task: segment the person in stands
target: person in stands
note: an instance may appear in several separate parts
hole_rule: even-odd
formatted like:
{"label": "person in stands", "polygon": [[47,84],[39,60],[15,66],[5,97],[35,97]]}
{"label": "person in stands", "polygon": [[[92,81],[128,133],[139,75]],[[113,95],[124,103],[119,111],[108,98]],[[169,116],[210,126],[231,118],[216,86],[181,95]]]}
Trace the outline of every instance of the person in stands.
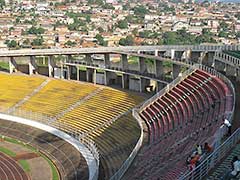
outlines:
{"label": "person in stands", "polygon": [[224,126],[225,124],[228,129],[228,131],[227,135],[230,136],[231,136],[231,132],[232,134],[231,130],[232,126],[230,122],[226,119],[224,121]]}
{"label": "person in stands", "polygon": [[230,173],[228,174],[228,178],[226,179],[235,179],[238,175],[240,172],[240,162],[237,156],[234,156],[231,163],[232,169]]}
{"label": "person in stands", "polygon": [[204,150],[203,148],[204,153],[210,153],[214,150],[213,149],[206,141],[204,144]]}
{"label": "person in stands", "polygon": [[201,154],[202,156],[202,149],[201,145],[197,144],[196,146],[196,150],[200,156]]}

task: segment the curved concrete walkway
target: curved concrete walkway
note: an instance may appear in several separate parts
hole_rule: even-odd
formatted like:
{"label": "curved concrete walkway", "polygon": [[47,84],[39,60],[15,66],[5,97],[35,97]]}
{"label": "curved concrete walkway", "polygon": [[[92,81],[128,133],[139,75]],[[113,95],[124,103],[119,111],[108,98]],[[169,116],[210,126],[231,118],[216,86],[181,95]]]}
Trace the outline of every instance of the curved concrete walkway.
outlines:
{"label": "curved concrete walkway", "polygon": [[99,168],[97,165],[96,161],[91,152],[87,149],[85,145],[84,145],[74,138],[67,134],[57,129],[47,125],[38,122],[23,118],[5,114],[1,113],[0,114],[0,119],[2,119],[8,121],[16,122],[22,124],[28,125],[34,127],[48,132],[56,136],[61,138],[72,145],[82,154],[86,161],[88,166],[89,174],[89,180],[93,180],[98,178],[98,174]]}

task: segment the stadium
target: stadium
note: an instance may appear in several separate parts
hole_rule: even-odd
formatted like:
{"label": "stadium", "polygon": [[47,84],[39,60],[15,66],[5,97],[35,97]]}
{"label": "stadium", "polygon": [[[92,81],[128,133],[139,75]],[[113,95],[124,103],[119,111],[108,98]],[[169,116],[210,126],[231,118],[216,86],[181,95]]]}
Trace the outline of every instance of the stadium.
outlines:
{"label": "stadium", "polygon": [[[10,50],[0,51],[0,58],[10,66],[0,68],[0,160],[0,179],[60,179],[64,180],[97,179],[157,179],[161,180],[170,179],[219,179],[225,175],[227,169],[231,166],[228,162],[234,154],[239,153],[240,130],[239,115],[239,100],[240,60],[237,55],[240,51],[240,45],[204,45],[180,46],[134,46],[98,48]],[[212,148],[211,152],[202,154],[198,165],[191,169],[186,163],[187,158],[192,154],[197,144],[203,145],[206,141]],[[230,122],[232,126],[231,134],[228,134],[228,127],[224,124],[224,120]],[[42,166],[36,166],[41,162]]]}

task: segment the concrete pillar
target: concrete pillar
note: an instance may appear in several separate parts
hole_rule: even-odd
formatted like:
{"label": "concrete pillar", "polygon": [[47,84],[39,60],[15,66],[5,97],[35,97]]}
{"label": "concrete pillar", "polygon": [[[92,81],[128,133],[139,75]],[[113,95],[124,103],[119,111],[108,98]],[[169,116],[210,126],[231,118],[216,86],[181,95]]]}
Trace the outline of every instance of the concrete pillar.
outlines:
{"label": "concrete pillar", "polygon": [[104,81],[105,86],[106,85],[109,85],[110,83],[111,74],[113,73],[106,71],[104,73],[105,78],[104,76],[105,83]]}
{"label": "concrete pillar", "polygon": [[237,69],[236,76],[236,81],[239,82],[240,82],[240,69]]}
{"label": "concrete pillar", "polygon": [[170,55],[171,59],[174,59],[175,55],[175,50],[173,49],[171,49]]}
{"label": "concrete pillar", "polygon": [[181,71],[181,66],[176,64],[173,64],[173,69],[172,73],[173,79],[177,78],[179,74]]}
{"label": "concrete pillar", "polygon": [[226,76],[236,76],[237,74],[237,68],[234,66],[233,66],[226,64]]}
{"label": "concrete pillar", "polygon": [[161,82],[157,82],[156,89],[157,92],[161,91],[166,85],[166,84]]}
{"label": "concrete pillar", "polygon": [[67,79],[70,80],[70,74],[71,74],[70,70],[70,66],[67,66]]}
{"label": "concrete pillar", "polygon": [[104,63],[106,68],[110,67],[110,54],[104,54]]}
{"label": "concrete pillar", "polygon": [[217,61],[215,58],[214,63],[214,68],[218,71],[224,72],[226,67],[226,64],[220,61]]}
{"label": "concrete pillar", "polygon": [[80,79],[80,70],[79,66],[76,67],[77,71],[77,81],[81,80]]}
{"label": "concrete pillar", "polygon": [[140,81],[140,92],[145,92],[145,89],[147,85],[148,87],[150,80],[149,79],[143,78],[141,76]]}
{"label": "concrete pillar", "polygon": [[181,60],[183,55],[184,51],[176,51],[175,49],[174,55],[174,59],[177,60]]}
{"label": "concrete pillar", "polygon": [[92,64],[92,59],[91,54],[86,54],[86,58],[85,56],[86,62],[88,64]]}
{"label": "concrete pillar", "polygon": [[53,58],[53,56],[48,56],[48,66],[49,74],[48,72],[49,76],[49,77],[53,77],[54,75],[54,70],[55,64]]}
{"label": "concrete pillar", "polygon": [[163,62],[162,61],[154,60],[154,64],[155,72],[156,77],[160,77],[164,76],[164,71]]}
{"label": "concrete pillar", "polygon": [[145,62],[145,58],[141,57],[139,57],[139,69],[140,73],[146,73],[147,71],[147,67]]}
{"label": "concrete pillar", "polygon": [[214,60],[214,56],[215,52],[207,52],[207,65],[209,66],[213,66]]}
{"label": "concrete pillar", "polygon": [[63,79],[64,79],[64,71],[63,64],[61,62],[60,72],[61,70],[60,74],[60,78]]}
{"label": "concrete pillar", "polygon": [[196,52],[192,51],[190,57],[190,61],[197,63],[199,63],[199,59],[201,54],[201,52]]}
{"label": "concrete pillar", "polygon": [[89,68],[87,68],[86,71],[86,81],[88,82],[92,82],[93,73],[93,69]]}
{"label": "concrete pillar", "polygon": [[96,84],[97,72],[97,70],[95,68],[93,71],[93,83]]}
{"label": "concrete pillar", "polygon": [[34,74],[34,70],[36,73],[37,69],[37,65],[35,60],[35,56],[30,56],[29,65],[29,75],[30,75]]}
{"label": "concrete pillar", "polygon": [[15,71],[17,71],[17,64],[14,58],[15,57],[10,57],[9,60],[9,72],[10,74],[14,72]]}
{"label": "concrete pillar", "polygon": [[123,74],[122,77],[122,88],[124,89],[128,89],[129,87],[129,75],[127,74]]}
{"label": "concrete pillar", "polygon": [[155,56],[159,56],[159,51],[157,50],[155,50],[154,53]]}
{"label": "concrete pillar", "polygon": [[191,51],[192,50],[188,49],[184,51],[182,55],[182,59],[185,59],[186,61],[190,61]]}
{"label": "concrete pillar", "polygon": [[124,70],[128,70],[128,58],[126,54],[122,54],[121,57],[121,68]]}

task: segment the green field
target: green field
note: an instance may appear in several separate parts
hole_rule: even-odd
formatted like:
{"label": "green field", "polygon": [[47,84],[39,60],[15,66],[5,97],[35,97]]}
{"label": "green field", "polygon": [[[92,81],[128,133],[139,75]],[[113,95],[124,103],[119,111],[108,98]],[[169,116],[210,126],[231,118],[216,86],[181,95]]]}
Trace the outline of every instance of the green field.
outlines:
{"label": "green field", "polygon": [[9,70],[9,64],[6,62],[0,61],[0,70]]}
{"label": "green field", "polygon": [[[40,152],[39,151],[39,150],[29,145],[15,139],[9,138],[10,137],[1,136],[0,134],[0,138],[3,138],[5,141],[10,142],[14,144],[17,144],[23,146],[28,149],[34,152],[39,155],[47,161],[51,168],[52,174],[52,180],[58,180],[60,179],[59,174],[57,168],[53,162],[44,154]],[[28,172],[30,171],[30,167],[27,161],[25,160],[18,160],[18,162],[24,170],[24,171]],[[9,156],[13,157],[17,156],[15,155],[17,154],[11,151],[6,148],[0,146],[0,152],[2,152]]]}

